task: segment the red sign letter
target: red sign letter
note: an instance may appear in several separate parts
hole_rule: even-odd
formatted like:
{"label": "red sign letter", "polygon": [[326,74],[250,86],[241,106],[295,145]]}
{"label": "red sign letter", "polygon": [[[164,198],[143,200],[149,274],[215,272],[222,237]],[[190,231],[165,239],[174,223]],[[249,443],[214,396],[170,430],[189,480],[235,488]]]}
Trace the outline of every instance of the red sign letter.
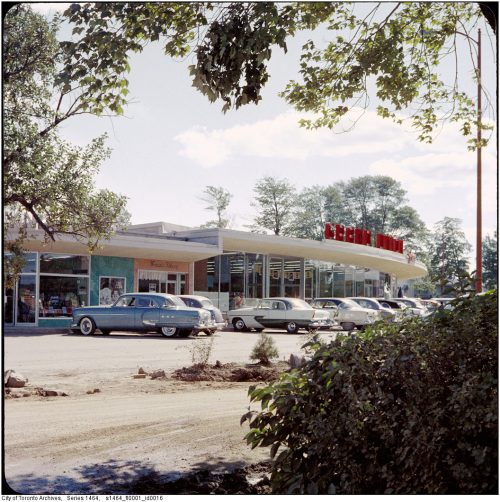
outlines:
{"label": "red sign letter", "polygon": [[354,243],[354,228],[350,227],[346,227],[345,237],[345,241],[350,243]]}
{"label": "red sign letter", "polygon": [[339,241],[344,241],[344,237],[345,233],[344,230],[345,230],[343,225],[341,225],[337,224],[335,228],[335,239]]}
{"label": "red sign letter", "polygon": [[325,239],[334,239],[334,232],[331,223],[327,222],[325,225],[325,230],[324,235]]}

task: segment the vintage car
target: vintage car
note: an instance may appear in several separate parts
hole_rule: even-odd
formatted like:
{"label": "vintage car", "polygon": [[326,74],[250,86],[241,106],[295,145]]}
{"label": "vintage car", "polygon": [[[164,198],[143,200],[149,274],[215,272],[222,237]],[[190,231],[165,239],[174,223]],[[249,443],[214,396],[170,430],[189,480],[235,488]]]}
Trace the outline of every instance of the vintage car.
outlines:
{"label": "vintage car", "polygon": [[323,308],[332,312],[332,317],[339,323],[343,330],[362,329],[366,326],[374,323],[378,318],[377,314],[371,309],[364,308],[352,300],[344,298],[316,298],[311,305],[315,308]]}
{"label": "vintage car", "polygon": [[197,295],[177,295],[187,306],[197,308],[202,308],[207,310],[210,312],[212,319],[215,323],[216,326],[211,332],[212,335],[216,330],[222,330],[227,326],[227,322],[225,321],[221,312],[212,302],[211,300],[203,296]]}
{"label": "vintage car", "polygon": [[275,298],[267,298],[260,300],[255,307],[245,307],[228,311],[228,317],[229,321],[233,326],[236,331],[247,331],[254,329],[259,332],[267,328],[282,328],[286,329],[288,333],[297,333],[300,328],[310,331],[315,331],[320,328],[328,329],[336,324],[330,317],[329,313],[321,309],[315,309],[302,299],[294,298],[285,298],[277,297]]}
{"label": "vintage car", "polygon": [[402,297],[404,298],[397,298],[397,301],[406,305],[413,316],[417,317],[421,317],[425,316],[428,312],[428,310],[424,303],[420,299],[416,298],[408,298]]}
{"label": "vintage car", "polygon": [[84,335],[92,335],[97,328],[104,334],[108,334],[112,331],[127,331],[142,332],[155,331],[167,337],[194,334],[201,332],[211,332],[217,328],[208,311],[203,309],[188,307],[177,297],[172,295],[159,293],[128,293],[120,296],[115,303],[109,306],[92,306],[73,309],[73,321],[70,328]]}
{"label": "vintage car", "polygon": [[376,298],[362,297],[351,297],[351,299],[364,308],[368,308],[373,310],[377,313],[378,319],[379,319],[391,322],[398,322],[402,318],[401,314],[394,309],[382,306],[380,302]]}

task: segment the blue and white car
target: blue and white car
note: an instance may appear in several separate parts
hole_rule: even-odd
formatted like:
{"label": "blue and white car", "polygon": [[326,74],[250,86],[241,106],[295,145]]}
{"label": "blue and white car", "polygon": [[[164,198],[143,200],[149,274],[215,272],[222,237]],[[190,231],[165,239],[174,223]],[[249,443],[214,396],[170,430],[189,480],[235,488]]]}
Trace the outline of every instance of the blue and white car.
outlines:
{"label": "blue and white car", "polygon": [[216,325],[207,309],[187,307],[177,296],[161,293],[129,293],[121,295],[111,306],[92,306],[73,309],[73,318],[71,329],[84,335],[92,335],[96,330],[100,330],[103,334],[108,334],[113,331],[149,332],[156,331],[166,337],[181,336],[186,336],[216,329]]}

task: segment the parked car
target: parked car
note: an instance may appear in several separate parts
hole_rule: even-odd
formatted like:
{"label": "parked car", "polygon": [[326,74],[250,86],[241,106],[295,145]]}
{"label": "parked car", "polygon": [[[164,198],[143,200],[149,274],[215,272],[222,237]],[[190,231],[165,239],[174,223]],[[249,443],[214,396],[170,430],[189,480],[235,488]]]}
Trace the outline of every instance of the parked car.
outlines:
{"label": "parked car", "polygon": [[409,317],[413,316],[413,314],[409,307],[405,304],[399,301],[399,299],[392,299],[378,298],[377,300],[382,307],[393,310],[396,314],[395,321],[399,321],[405,317]]}
{"label": "parked car", "polygon": [[313,300],[311,304],[313,308],[323,308],[328,310],[332,310],[332,318],[334,319],[342,326],[343,330],[351,330],[355,328],[362,329],[367,325],[374,323],[377,319],[377,314],[371,309],[364,308],[352,300],[345,298],[318,298]]}
{"label": "parked car", "polygon": [[421,300],[417,298],[398,298],[397,301],[406,305],[411,312],[413,316],[421,317],[427,314],[428,310]]}
{"label": "parked car", "polygon": [[227,326],[227,322],[225,321],[221,312],[212,302],[211,300],[203,296],[195,295],[177,295],[187,306],[197,308],[202,308],[207,310],[210,312],[212,320],[215,322],[216,328],[212,330],[210,334],[214,334],[216,330],[222,330]]}
{"label": "parked car", "polygon": [[247,331],[253,329],[260,332],[267,328],[285,328],[288,333],[297,333],[300,328],[310,331],[314,331],[320,328],[329,328],[335,325],[328,312],[324,310],[314,308],[302,299],[277,297],[261,299],[255,307],[245,307],[228,311],[228,317],[229,321],[233,326],[236,331]]}
{"label": "parked car", "polygon": [[381,320],[387,320],[385,321],[395,322],[399,320],[402,314],[399,314],[393,309],[382,306],[379,301],[374,298],[362,297],[352,297],[350,298],[362,307],[371,309],[377,312],[378,318]]}
{"label": "parked car", "polygon": [[202,331],[211,331],[216,329],[216,324],[212,319],[209,311],[205,309],[187,307],[180,298],[172,295],[157,293],[128,293],[120,296],[115,303],[109,306],[92,306],[73,309],[73,321],[70,328],[84,335],[92,335],[97,328],[104,334],[108,334],[112,331],[128,331],[141,332],[156,331],[167,337],[183,335],[196,334]]}

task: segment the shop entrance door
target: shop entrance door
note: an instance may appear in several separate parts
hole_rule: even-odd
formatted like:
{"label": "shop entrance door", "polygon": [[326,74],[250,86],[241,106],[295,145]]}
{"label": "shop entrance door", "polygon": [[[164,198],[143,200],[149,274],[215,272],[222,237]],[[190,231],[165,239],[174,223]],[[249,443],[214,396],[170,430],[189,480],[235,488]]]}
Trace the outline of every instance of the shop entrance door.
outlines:
{"label": "shop entrance door", "polygon": [[13,325],[26,324],[35,324],[36,320],[36,276],[26,275],[21,275],[18,280],[14,288],[4,288],[4,323]]}

